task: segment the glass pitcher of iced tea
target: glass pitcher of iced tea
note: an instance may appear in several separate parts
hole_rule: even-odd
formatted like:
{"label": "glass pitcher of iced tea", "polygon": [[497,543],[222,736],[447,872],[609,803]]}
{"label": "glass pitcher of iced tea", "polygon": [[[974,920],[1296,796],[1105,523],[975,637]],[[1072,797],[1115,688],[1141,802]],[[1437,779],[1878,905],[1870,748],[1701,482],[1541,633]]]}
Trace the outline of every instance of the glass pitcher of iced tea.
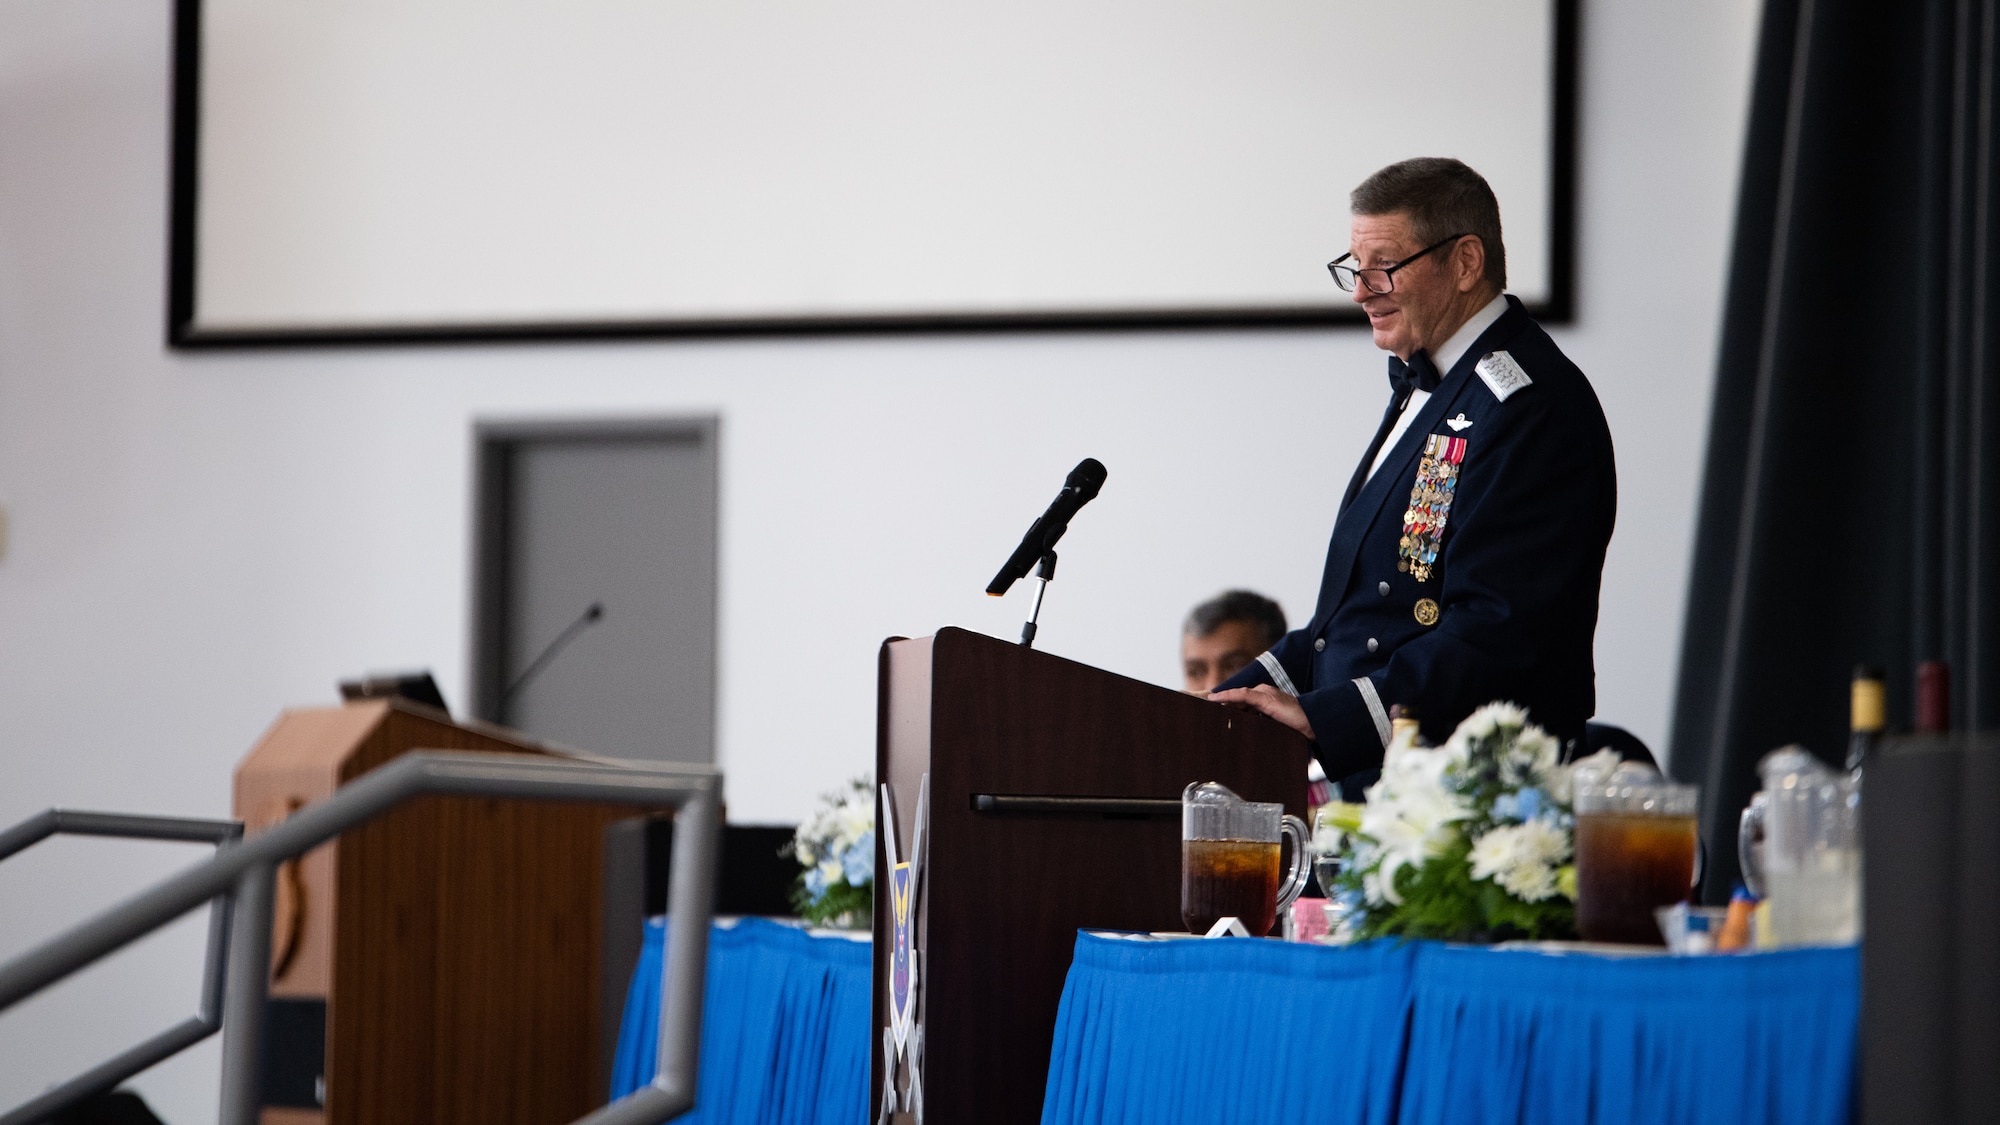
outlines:
{"label": "glass pitcher of iced tea", "polygon": [[1848,944],[1859,939],[1860,844],[1858,779],[1831,769],[1801,747],[1791,746],[1770,753],[1758,766],[1764,787],[1743,814],[1739,834],[1739,856],[1749,887],[1768,901],[1766,917],[1777,945]]}
{"label": "glass pitcher of iced tea", "polygon": [[1576,926],[1581,937],[1588,941],[1665,945],[1653,910],[1689,899],[1696,872],[1698,787],[1669,782],[1645,765],[1627,762],[1607,774],[1580,774],[1575,783]]}
{"label": "glass pitcher of iced tea", "polygon": [[[1302,892],[1309,877],[1308,829],[1300,818],[1284,813],[1282,804],[1245,801],[1222,784],[1213,782],[1189,784],[1183,795],[1182,913],[1189,932],[1203,934],[1222,918],[1235,916],[1252,936],[1267,936],[1280,916]],[[1291,837],[1291,866],[1281,872],[1282,840]]]}

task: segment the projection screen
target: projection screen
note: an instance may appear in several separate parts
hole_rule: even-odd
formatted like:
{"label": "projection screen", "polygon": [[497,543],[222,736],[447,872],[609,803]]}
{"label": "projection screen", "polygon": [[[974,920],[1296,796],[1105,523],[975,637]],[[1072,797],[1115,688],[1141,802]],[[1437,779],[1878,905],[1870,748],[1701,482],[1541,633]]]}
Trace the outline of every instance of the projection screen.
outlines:
{"label": "projection screen", "polygon": [[1019,0],[1003,5],[904,0],[365,0],[319,4],[178,0],[171,337],[179,345],[667,333],[1338,322],[1353,314],[1323,266],[1347,247],[1346,191],[1377,166],[1411,155],[1457,155],[1486,175],[1502,201],[1512,291],[1547,316],[1568,314],[1575,0],[1268,0]]}

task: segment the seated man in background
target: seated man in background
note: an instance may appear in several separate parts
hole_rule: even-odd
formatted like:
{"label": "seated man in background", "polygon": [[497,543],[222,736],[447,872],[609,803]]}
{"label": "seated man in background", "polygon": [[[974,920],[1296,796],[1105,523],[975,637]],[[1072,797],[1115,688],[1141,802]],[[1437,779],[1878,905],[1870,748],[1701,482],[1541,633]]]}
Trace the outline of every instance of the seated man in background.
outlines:
{"label": "seated man in background", "polygon": [[1246,590],[1229,590],[1194,607],[1185,620],[1180,644],[1186,692],[1204,696],[1218,685],[1254,661],[1287,633],[1287,624],[1282,610],[1275,601]]}
{"label": "seated man in background", "polygon": [[[1181,642],[1185,692],[1204,697],[1214,688],[1250,664],[1287,634],[1287,622],[1277,602],[1248,590],[1230,590],[1196,606],[1185,620]],[[1308,803],[1315,807],[1331,798],[1331,788],[1317,760],[1308,763]]]}

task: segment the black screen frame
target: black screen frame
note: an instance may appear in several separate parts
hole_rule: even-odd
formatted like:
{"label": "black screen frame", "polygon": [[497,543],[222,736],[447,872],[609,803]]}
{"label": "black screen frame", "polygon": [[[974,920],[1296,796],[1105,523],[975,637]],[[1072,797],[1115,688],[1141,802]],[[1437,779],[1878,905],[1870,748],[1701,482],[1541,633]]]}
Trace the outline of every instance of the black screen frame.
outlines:
{"label": "black screen frame", "polygon": [[[175,0],[173,55],[166,344],[173,349],[275,348],[584,341],[629,339],[1203,330],[1362,327],[1366,317],[1354,307],[1301,306],[1153,309],[1079,309],[1058,311],[816,315],[812,316],[531,321],[257,329],[201,329],[196,322],[202,0]],[[1579,94],[1580,0],[1551,0],[1554,18],[1550,190],[1549,296],[1526,310],[1543,323],[1569,324],[1575,316],[1577,102]]]}

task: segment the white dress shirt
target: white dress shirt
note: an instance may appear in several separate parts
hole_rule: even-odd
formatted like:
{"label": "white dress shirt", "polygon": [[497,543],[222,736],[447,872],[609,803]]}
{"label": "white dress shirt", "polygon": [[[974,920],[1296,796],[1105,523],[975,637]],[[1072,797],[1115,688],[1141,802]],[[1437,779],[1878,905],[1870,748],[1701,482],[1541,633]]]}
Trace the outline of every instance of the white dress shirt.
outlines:
{"label": "white dress shirt", "polygon": [[[1440,347],[1430,354],[1440,376],[1447,374],[1477,338],[1505,312],[1507,307],[1504,295],[1500,295],[1476,312]],[[1370,467],[1370,478],[1387,457],[1431,396],[1431,392],[1419,389],[1411,391],[1398,418]]]}

